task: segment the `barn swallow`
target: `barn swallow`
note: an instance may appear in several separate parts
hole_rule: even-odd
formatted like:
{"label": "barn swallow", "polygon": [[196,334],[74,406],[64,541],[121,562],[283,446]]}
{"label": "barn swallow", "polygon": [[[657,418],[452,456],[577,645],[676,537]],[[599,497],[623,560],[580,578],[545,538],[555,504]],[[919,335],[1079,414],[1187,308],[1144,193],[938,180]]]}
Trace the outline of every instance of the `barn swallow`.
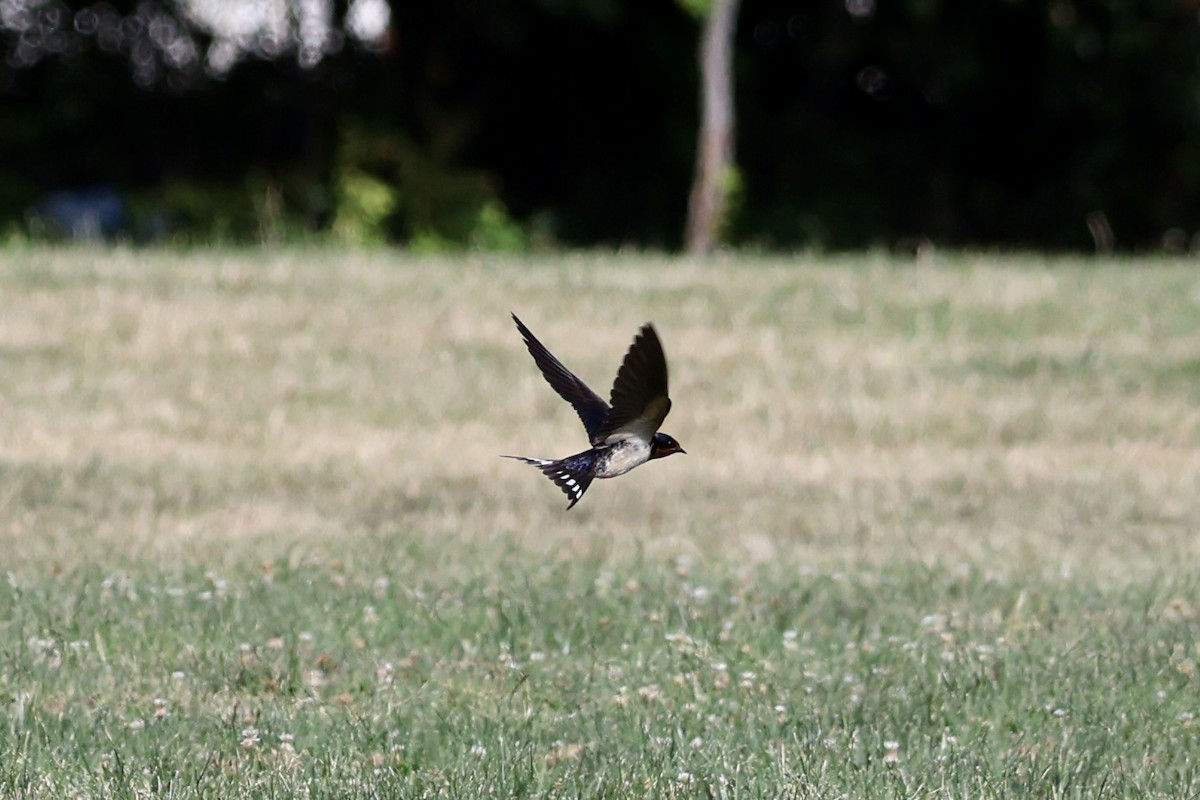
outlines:
{"label": "barn swallow", "polygon": [[667,363],[659,338],[651,323],[643,325],[625,356],[611,390],[610,406],[552,355],[513,313],[513,319],[544,378],[559,395],[574,407],[589,437],[591,449],[557,460],[507,456],[537,467],[562,490],[570,501],[568,510],[578,503],[594,478],[611,478],[624,474],[650,460],[685,452],[674,438],[658,430],[670,410]]}

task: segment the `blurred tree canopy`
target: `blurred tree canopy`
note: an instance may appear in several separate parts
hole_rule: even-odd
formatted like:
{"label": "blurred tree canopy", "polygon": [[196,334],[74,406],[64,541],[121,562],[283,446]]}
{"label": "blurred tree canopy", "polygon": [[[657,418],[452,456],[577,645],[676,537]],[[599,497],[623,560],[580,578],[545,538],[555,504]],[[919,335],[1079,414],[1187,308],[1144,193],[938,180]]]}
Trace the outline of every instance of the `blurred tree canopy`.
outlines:
{"label": "blurred tree canopy", "polygon": [[[58,200],[85,203],[100,186],[128,205],[127,233],[197,242],[330,237],[432,248],[471,246],[504,249],[559,245],[680,246],[695,155],[699,107],[699,23],[687,0],[269,0],[230,3],[217,0],[0,0],[0,233],[38,233]],[[1106,232],[1118,248],[1188,250],[1200,228],[1200,8],[1195,0],[741,0],[734,51],[737,128],[737,199],[723,228],[730,243],[771,248],[960,245],[1091,250]]]}

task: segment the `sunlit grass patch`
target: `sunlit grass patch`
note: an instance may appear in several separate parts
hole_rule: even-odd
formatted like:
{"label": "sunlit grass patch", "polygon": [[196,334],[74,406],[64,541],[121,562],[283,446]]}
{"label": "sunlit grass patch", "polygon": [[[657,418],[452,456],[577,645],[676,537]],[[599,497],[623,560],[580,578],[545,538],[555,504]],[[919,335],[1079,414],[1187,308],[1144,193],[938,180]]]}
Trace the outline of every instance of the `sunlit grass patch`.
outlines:
{"label": "sunlit grass patch", "polygon": [[[529,260],[472,256],[456,261],[325,250],[193,253],[18,250],[0,266],[0,544],[6,553],[0,599],[0,796],[354,796],[1179,797],[1197,794],[1197,522],[1200,518],[1200,413],[1194,404],[1200,280],[1191,263],[1066,261],[945,255],[919,266],[874,256],[835,259],[728,257],[711,263],[588,254]],[[690,453],[596,485],[571,513],[550,483],[498,454],[568,455],[587,445],[574,414],[541,380],[507,313],[517,311],[564,361],[602,394],[638,325],[653,319],[667,349],[675,405],[665,426]]]}

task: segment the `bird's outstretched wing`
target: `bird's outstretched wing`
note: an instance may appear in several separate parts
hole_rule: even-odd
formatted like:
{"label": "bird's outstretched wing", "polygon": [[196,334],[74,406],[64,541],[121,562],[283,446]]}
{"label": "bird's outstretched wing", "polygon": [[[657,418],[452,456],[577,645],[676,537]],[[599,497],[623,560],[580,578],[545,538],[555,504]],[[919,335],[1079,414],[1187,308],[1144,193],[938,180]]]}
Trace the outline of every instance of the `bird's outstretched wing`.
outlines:
{"label": "bird's outstretched wing", "polygon": [[611,407],[597,434],[595,443],[616,441],[623,438],[636,437],[649,442],[663,422],[671,407],[668,391],[668,375],[666,359],[659,339],[652,325],[648,323],[642,327],[626,355],[613,385],[611,393]]}
{"label": "bird's outstretched wing", "polygon": [[582,422],[592,443],[596,443],[598,434],[609,415],[609,405],[553,356],[521,321],[516,315],[512,314],[513,319],[524,340],[528,350],[548,383],[561,397],[572,405]]}

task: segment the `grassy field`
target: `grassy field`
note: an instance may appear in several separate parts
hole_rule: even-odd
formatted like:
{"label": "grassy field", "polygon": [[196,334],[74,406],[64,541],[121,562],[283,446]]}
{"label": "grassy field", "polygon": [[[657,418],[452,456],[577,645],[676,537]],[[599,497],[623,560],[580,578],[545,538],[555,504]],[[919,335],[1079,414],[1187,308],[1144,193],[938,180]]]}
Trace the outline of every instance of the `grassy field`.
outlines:
{"label": "grassy field", "polygon": [[[723,258],[706,264],[636,255],[422,260],[396,254],[315,250],[199,253],[18,249],[0,256],[0,798],[252,797],[1179,798],[1200,796],[1200,275],[1192,261],[1103,261],[943,254],[921,265],[878,257]],[[564,362],[604,395],[638,325],[654,320],[670,359],[674,409],[664,426],[689,452],[597,484],[572,512],[549,480],[498,453],[564,456],[587,444],[573,412],[543,383],[510,321],[514,310]]]}

